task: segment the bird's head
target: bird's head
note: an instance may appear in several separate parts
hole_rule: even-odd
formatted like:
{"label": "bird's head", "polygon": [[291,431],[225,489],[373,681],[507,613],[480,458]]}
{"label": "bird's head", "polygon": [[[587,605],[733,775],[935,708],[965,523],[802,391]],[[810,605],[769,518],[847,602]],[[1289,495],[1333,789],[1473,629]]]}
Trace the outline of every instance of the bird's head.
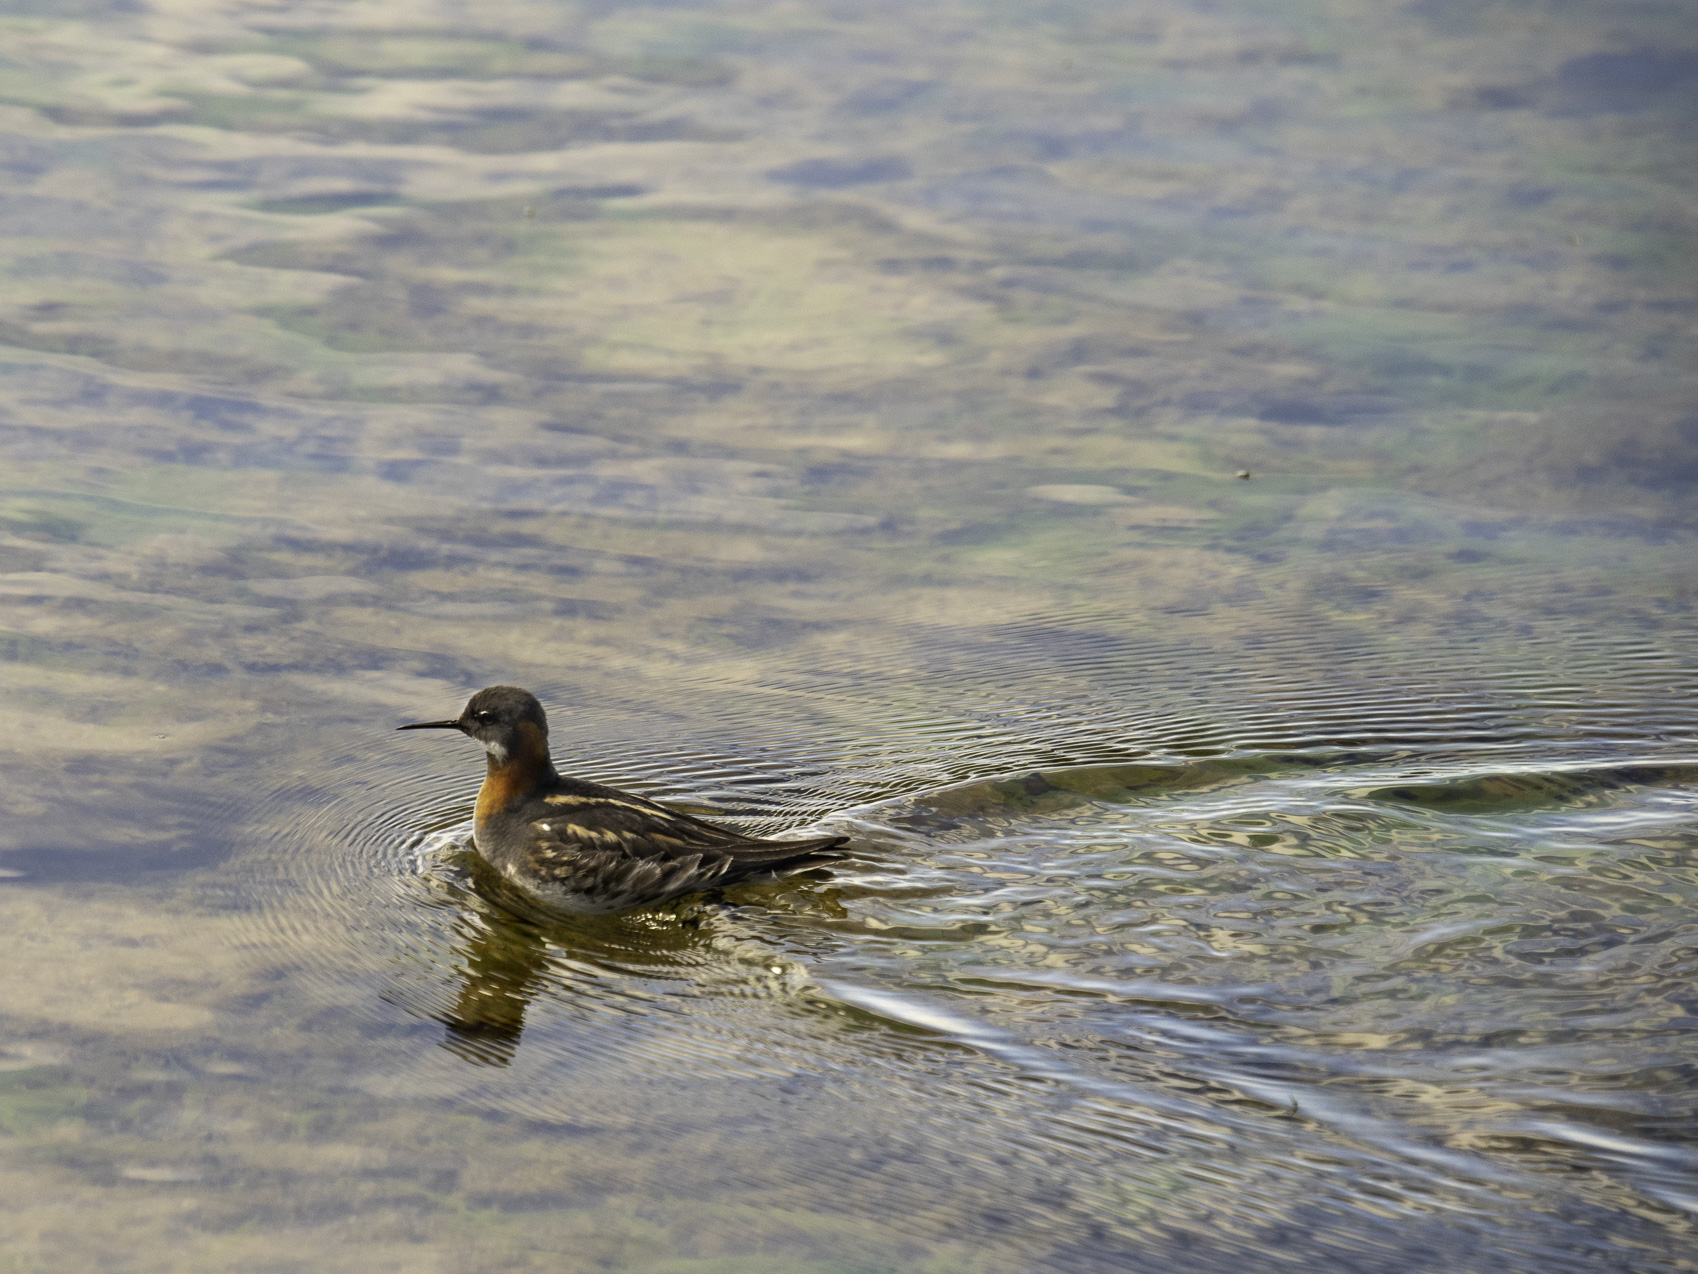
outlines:
{"label": "bird's head", "polygon": [[547,757],[547,720],[541,704],[530,692],[514,686],[495,686],[483,689],[473,695],[459,716],[453,719],[403,725],[398,729],[456,729],[474,739],[488,752],[493,763],[500,766],[511,758],[540,752]]}

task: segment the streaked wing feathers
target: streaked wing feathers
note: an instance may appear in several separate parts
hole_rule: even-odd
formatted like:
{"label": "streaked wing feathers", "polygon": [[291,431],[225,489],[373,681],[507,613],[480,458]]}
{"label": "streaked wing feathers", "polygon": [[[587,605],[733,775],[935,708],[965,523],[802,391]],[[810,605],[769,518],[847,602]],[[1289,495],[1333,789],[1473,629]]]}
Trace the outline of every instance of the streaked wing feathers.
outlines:
{"label": "streaked wing feathers", "polygon": [[539,799],[524,811],[530,834],[530,857],[533,869],[544,876],[569,877],[588,885],[603,876],[633,890],[642,882],[658,892],[670,892],[781,865],[841,845],[846,838],[837,836],[791,841],[754,839],[627,794],[585,785],[581,791],[558,792]]}

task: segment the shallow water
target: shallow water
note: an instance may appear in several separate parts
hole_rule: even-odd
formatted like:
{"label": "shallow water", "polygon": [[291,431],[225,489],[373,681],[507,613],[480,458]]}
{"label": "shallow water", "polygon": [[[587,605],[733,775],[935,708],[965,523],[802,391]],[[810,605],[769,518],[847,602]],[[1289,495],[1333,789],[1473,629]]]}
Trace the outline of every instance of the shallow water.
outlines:
{"label": "shallow water", "polygon": [[[0,708],[11,744],[0,834],[0,1187],[9,1203],[0,1269],[931,1271],[1692,1269],[1698,1189],[1698,649],[1693,633],[1698,421],[1692,197],[1698,58],[1687,6],[1516,2],[960,5],[418,3],[33,5],[1,4]],[[844,862],[623,917],[548,917],[488,879],[468,841],[477,753],[462,740],[390,733],[498,680],[540,693],[562,767],[770,833],[815,826],[853,837]]]}

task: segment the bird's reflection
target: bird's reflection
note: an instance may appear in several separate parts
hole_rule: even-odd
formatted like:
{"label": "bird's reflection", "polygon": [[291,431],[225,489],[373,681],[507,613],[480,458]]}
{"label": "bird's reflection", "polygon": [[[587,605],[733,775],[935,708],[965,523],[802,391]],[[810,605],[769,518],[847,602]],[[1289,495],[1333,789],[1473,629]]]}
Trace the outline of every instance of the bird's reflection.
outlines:
{"label": "bird's reflection", "polygon": [[513,888],[474,853],[458,856],[464,882],[450,892],[460,914],[454,928],[458,939],[451,948],[460,984],[452,1008],[431,1014],[446,1028],[441,1047],[473,1065],[507,1067],[516,1055],[524,1028],[527,1009],[546,981],[549,959],[546,927],[553,914],[539,908],[531,897]]}
{"label": "bird's reflection", "polygon": [[688,977],[712,960],[712,926],[699,907],[687,906],[684,913],[657,911],[608,916],[575,916],[552,911],[530,895],[513,887],[474,855],[468,853],[455,862],[464,875],[455,883],[438,882],[456,914],[449,952],[458,984],[451,1006],[441,1002],[424,1012],[446,1028],[440,1046],[464,1061],[477,1066],[507,1067],[516,1057],[532,1003],[540,997],[570,1000],[579,991],[604,996],[605,984],[593,990],[577,985],[585,966],[626,978]]}
{"label": "bird's reflection", "polygon": [[538,933],[525,924],[482,923],[480,918],[453,951],[461,963],[459,992],[451,1010],[439,1017],[446,1029],[441,1047],[474,1065],[508,1067],[518,1049],[529,1004],[543,983],[548,949]]}

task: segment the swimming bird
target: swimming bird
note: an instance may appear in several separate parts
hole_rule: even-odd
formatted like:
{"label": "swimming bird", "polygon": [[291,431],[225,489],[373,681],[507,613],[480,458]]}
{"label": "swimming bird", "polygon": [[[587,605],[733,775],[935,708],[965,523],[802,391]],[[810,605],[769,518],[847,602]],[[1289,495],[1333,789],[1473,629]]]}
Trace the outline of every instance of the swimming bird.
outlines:
{"label": "swimming bird", "polygon": [[805,865],[849,839],[842,835],[781,842],[748,837],[617,789],[559,774],[550,759],[546,714],[534,694],[514,686],[492,686],[475,693],[457,718],[404,725],[398,729],[454,729],[477,741],[487,752],[487,771],[474,808],[474,835],[478,853],[506,878],[565,912],[604,914],[654,904],[763,873]]}

